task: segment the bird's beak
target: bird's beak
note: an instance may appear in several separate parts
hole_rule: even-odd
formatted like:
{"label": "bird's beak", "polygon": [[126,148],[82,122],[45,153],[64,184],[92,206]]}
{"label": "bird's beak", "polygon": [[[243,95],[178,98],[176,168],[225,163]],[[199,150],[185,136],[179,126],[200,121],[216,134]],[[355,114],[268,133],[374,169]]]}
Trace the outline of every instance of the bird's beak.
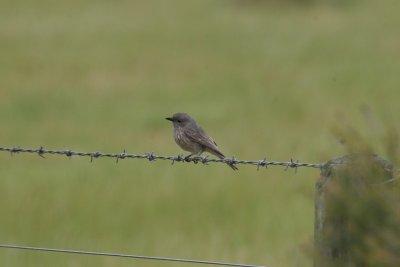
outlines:
{"label": "bird's beak", "polygon": [[173,121],[173,118],[169,117],[165,118],[166,120]]}

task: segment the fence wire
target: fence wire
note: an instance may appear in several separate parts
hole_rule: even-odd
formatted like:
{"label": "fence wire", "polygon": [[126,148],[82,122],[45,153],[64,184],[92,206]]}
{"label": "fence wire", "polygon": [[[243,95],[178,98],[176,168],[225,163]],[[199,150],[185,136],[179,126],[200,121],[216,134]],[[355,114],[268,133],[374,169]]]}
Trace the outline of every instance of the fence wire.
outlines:
{"label": "fence wire", "polygon": [[217,262],[213,261],[197,260],[177,258],[171,258],[151,256],[144,256],[118,253],[100,252],[87,251],[75,250],[62,249],[50,248],[39,247],[23,246],[16,245],[0,244],[0,248],[16,249],[21,250],[40,251],[54,253],[52,252],[58,253],[79,254],[84,255],[105,256],[112,257],[127,258],[136,259],[151,260],[164,261],[185,263],[198,264],[215,265],[224,266],[247,267],[266,267],[259,265],[243,264],[239,263]]}
{"label": "fence wire", "polygon": [[207,165],[211,163],[219,163],[237,165],[252,165],[257,167],[258,171],[260,167],[277,166],[282,166],[286,170],[289,168],[294,168],[297,172],[297,168],[302,167],[315,168],[320,169],[324,167],[326,163],[303,163],[296,160],[290,159],[290,161],[283,162],[277,161],[270,161],[265,158],[261,160],[241,160],[234,157],[227,157],[223,159],[211,158],[207,156],[202,156],[186,157],[182,155],[174,156],[165,156],[155,155],[153,152],[140,154],[128,154],[125,150],[121,153],[106,153],[97,151],[95,152],[82,152],[70,150],[52,150],[42,147],[35,149],[27,148],[23,148],[19,147],[0,147],[0,151],[10,152],[13,155],[19,153],[27,153],[36,154],[43,158],[46,154],[57,155],[64,155],[70,158],[74,156],[89,157],[91,162],[95,159],[104,157],[107,158],[112,158],[116,159],[116,162],[123,159],[146,159],[150,161],[163,160],[171,161],[171,165],[177,162],[196,163],[194,164],[201,163]]}

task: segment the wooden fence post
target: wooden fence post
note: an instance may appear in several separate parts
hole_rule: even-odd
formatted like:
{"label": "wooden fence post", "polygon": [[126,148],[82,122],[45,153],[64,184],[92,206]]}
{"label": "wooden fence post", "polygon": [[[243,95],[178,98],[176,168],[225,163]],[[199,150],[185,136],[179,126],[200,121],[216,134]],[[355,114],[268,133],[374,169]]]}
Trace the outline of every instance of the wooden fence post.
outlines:
{"label": "wooden fence post", "polygon": [[369,225],[360,227],[354,211],[362,210],[363,201],[370,197],[371,190],[377,190],[374,186],[376,183],[381,190],[383,185],[388,186],[387,180],[393,178],[393,168],[391,164],[385,160],[375,155],[363,155],[345,156],[329,161],[322,170],[320,180],[316,183],[315,202],[314,249],[314,267],[357,267],[365,266],[360,256],[357,240],[360,239],[360,231],[355,231],[357,227],[362,228],[362,235],[368,235],[379,227]]}

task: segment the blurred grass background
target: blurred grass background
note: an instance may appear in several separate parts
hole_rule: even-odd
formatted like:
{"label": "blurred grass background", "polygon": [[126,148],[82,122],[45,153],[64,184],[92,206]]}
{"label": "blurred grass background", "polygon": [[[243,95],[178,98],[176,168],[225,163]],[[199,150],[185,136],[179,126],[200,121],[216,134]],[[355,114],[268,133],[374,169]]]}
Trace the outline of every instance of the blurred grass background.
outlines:
{"label": "blurred grass background", "polygon": [[[0,11],[0,145],[93,151],[140,153],[149,152],[166,155],[182,153],[172,140],[171,125],[163,118],[181,110],[190,113],[217,142],[224,154],[242,159],[268,159],[286,161],[292,157],[303,162],[324,162],[347,152],[334,132],[337,126],[346,125],[358,130],[382,156],[387,156],[383,144],[386,125],[396,125],[400,116],[399,93],[400,45],[398,1],[209,1],[52,1],[3,1]],[[269,266],[305,266],[311,264],[307,254],[312,243],[314,183],[319,174],[317,170],[299,169],[297,174],[276,167],[257,172],[255,167],[241,166],[237,173],[222,165],[209,166],[125,160],[117,164],[110,159],[97,159],[92,163],[82,158],[48,157],[44,160],[34,155],[9,155],[3,152],[0,156],[0,183],[1,243],[237,262],[257,263]],[[97,257],[0,250],[0,266],[173,266],[177,264]]]}

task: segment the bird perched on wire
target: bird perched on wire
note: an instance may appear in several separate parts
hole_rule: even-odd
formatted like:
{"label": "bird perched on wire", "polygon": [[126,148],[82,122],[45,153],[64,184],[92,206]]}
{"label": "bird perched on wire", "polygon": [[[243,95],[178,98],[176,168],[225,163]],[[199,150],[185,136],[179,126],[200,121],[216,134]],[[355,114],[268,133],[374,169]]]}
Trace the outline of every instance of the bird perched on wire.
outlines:
{"label": "bird perched on wire", "polygon": [[[200,156],[199,155],[204,152],[208,152],[216,156],[221,159],[225,158],[224,154],[219,151],[217,145],[214,140],[207,135],[202,128],[198,126],[195,120],[185,113],[177,113],[170,117],[165,118],[172,122],[174,127],[173,132],[175,141],[182,149],[191,153],[184,159],[187,159],[194,155]],[[231,163],[226,163],[234,170],[239,170],[235,165]]]}

